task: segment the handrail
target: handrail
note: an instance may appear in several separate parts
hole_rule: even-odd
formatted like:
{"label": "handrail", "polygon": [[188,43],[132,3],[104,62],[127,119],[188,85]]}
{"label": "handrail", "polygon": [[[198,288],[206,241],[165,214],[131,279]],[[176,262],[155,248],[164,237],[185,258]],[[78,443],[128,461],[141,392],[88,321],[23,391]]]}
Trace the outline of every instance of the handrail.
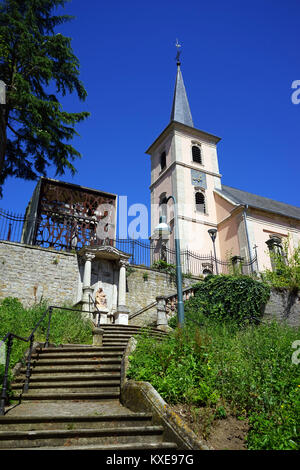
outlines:
{"label": "handrail", "polygon": [[157,301],[155,301],[153,302],[145,307],[144,307],[136,312],[130,315],[129,316],[129,320],[130,320],[143,313],[149,309],[157,305]]}
{"label": "handrail", "polygon": [[7,349],[6,354],[4,375],[2,385],[2,390],[0,400],[0,415],[5,415],[5,405],[7,398],[8,378],[10,359],[12,348],[13,342],[13,338],[25,342],[30,342],[30,346],[28,355],[27,360],[27,365],[25,378],[25,382],[23,390],[26,393],[29,387],[29,382],[31,374],[31,359],[34,341],[35,333],[37,329],[48,314],[49,317],[46,336],[46,340],[44,345],[45,349],[49,347],[49,343],[51,322],[52,314],[54,309],[73,311],[79,311],[73,308],[53,306],[49,306],[34,327],[27,339],[9,331],[0,342],[4,343],[7,341]]}

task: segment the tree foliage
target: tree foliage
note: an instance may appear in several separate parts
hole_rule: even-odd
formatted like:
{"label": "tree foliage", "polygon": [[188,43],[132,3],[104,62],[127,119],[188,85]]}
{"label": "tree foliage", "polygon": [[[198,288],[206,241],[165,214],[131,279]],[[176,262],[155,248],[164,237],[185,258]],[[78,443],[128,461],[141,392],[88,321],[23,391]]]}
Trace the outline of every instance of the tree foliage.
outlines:
{"label": "tree foliage", "polygon": [[88,112],[71,113],[64,111],[58,97],[75,92],[80,100],[84,101],[88,94],[79,78],[79,62],[71,47],[71,39],[56,32],[56,28],[73,18],[68,15],[55,15],[56,9],[65,5],[68,0],[3,0],[0,6],[0,79],[7,84],[6,104],[1,106],[0,119],[0,192],[6,177],[11,176],[31,180],[35,179],[40,175],[45,175],[49,165],[54,165],[57,175],[62,175],[67,168],[74,174],[76,170],[72,163],[81,154],[68,143],[76,134],[75,125],[89,116]]}

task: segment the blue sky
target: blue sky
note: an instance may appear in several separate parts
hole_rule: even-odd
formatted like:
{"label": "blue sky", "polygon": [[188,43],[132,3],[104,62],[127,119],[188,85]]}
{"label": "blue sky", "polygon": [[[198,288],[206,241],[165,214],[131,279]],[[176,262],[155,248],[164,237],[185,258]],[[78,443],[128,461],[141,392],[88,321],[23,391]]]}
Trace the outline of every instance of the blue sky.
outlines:
{"label": "blue sky", "polygon": [[[300,21],[300,4],[298,0],[207,1],[185,0],[139,2],[130,0],[109,2],[90,0],[72,0],[64,10],[77,18],[57,30],[63,34],[73,38],[72,45],[81,65],[81,78],[88,92],[88,99],[83,104],[73,95],[62,100],[65,109],[71,111],[89,110],[92,116],[76,128],[81,136],[73,140],[73,144],[84,156],[74,164],[79,172],[73,177],[67,173],[61,180],[109,192],[128,196],[129,204],[139,203],[150,204],[150,158],[144,152],[169,123],[176,73],[176,37],[182,44],[182,70],[195,127],[221,137],[218,153],[222,183],[293,205],[300,206],[300,167],[299,162],[300,106],[292,103],[292,82],[300,79],[300,55],[299,51]],[[5,185],[0,207],[20,213],[24,212],[36,183],[9,179]],[[55,171],[51,168],[48,176],[55,177]]]}

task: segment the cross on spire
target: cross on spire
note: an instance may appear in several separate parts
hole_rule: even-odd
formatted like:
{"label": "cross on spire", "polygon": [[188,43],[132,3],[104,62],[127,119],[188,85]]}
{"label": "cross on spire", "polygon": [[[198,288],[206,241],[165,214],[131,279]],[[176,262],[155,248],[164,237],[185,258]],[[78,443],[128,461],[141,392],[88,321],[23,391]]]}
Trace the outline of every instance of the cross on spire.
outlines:
{"label": "cross on spire", "polygon": [[178,39],[176,39],[176,43],[175,45],[177,49],[177,53],[176,57],[177,65],[179,66],[181,65],[180,58],[181,53],[180,48],[182,47],[180,43],[179,45]]}

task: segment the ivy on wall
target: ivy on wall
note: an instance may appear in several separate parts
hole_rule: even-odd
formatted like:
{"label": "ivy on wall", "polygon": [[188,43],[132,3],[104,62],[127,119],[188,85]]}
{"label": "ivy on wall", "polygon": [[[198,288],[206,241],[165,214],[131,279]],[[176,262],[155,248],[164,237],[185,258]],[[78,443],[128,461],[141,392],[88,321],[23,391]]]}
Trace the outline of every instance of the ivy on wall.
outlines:
{"label": "ivy on wall", "polygon": [[227,319],[233,319],[239,322],[250,321],[257,321],[262,315],[266,304],[270,296],[270,289],[268,285],[247,276],[243,276],[221,275],[222,276],[207,276],[203,282],[196,284],[197,289],[194,296],[185,303],[185,310],[188,317],[192,318],[193,316],[201,313],[207,316],[213,317],[220,320]]}

